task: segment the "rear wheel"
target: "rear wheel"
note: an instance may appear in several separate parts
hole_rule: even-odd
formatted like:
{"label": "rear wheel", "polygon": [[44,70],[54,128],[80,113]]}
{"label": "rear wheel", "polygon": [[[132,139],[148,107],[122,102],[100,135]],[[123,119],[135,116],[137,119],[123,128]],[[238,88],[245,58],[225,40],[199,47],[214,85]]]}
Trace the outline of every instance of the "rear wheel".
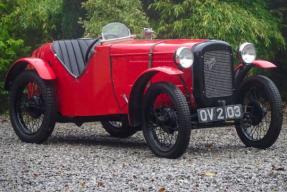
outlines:
{"label": "rear wheel", "polygon": [[242,141],[246,146],[264,149],[269,147],[273,145],[277,139],[280,133],[282,125],[282,103],[279,91],[273,82],[269,78],[262,76],[256,76],[248,79],[244,82],[241,88],[240,93],[241,95],[240,99],[242,104],[244,108],[244,116],[242,120],[236,125],[236,129],[239,136]]}
{"label": "rear wheel", "polygon": [[143,130],[144,136],[148,145],[155,154],[162,157],[171,158],[176,158],[181,156],[185,151],[189,143],[191,127],[190,114],[189,108],[186,99],[180,90],[175,86],[171,84],[167,83],[157,83],[150,86],[145,96],[144,107],[144,114]]}
{"label": "rear wheel", "polygon": [[136,128],[129,126],[129,124],[127,120],[123,120],[121,121],[103,121],[101,122],[104,129],[113,137],[122,138],[126,138],[131,136],[137,132]]}
{"label": "rear wheel", "polygon": [[45,81],[40,78],[34,71],[25,71],[19,75],[13,83],[10,91],[9,100],[9,106],[10,116],[11,122],[15,132],[20,139],[25,142],[34,143],[41,143],[45,141],[51,134],[54,128],[56,115],[56,103],[54,85],[53,87],[52,82]]}

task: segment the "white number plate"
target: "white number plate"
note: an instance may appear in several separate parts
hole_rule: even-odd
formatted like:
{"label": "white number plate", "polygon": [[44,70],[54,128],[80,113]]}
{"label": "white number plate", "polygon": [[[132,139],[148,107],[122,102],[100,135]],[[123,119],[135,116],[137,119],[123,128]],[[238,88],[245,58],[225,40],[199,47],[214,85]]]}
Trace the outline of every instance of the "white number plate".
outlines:
{"label": "white number plate", "polygon": [[242,113],[243,115],[242,109],[242,105],[227,105],[229,106],[219,107],[205,108],[199,109],[197,110],[199,122],[201,123],[205,123],[219,121],[225,120],[240,119],[242,118]]}

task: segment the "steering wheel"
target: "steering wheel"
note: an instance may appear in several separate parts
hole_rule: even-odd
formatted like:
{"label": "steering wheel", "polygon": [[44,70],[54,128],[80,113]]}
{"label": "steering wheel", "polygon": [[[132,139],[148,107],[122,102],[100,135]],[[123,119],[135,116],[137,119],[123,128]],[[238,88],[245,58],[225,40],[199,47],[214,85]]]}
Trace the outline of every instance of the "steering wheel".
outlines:
{"label": "steering wheel", "polygon": [[94,49],[97,44],[98,42],[99,44],[99,42],[101,38],[102,37],[99,37],[94,40],[94,41],[88,48],[85,55],[85,63],[89,63],[88,62],[93,53],[92,50],[94,50]]}

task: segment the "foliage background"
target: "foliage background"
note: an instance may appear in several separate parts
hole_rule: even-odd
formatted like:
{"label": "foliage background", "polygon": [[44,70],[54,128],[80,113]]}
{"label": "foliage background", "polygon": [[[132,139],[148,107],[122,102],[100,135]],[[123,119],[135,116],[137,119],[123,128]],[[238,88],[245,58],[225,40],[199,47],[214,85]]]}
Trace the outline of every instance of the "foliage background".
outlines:
{"label": "foliage background", "polygon": [[156,32],[158,38],[200,38],[221,39],[230,42],[235,51],[240,43],[247,41],[254,42],[258,50],[258,54],[260,58],[272,60],[279,66],[277,70],[267,73],[278,85],[283,96],[287,99],[287,55],[286,51],[287,33],[287,5],[286,0],[169,0],[0,0],[0,107],[0,113],[5,109],[7,94],[3,89],[3,82],[6,71],[11,63],[20,57],[29,55],[32,50],[44,42],[59,39],[79,38],[84,36],[95,37],[99,34],[102,26],[110,22],[117,21],[125,23],[131,28],[134,33],[140,34],[143,27],[153,27]]}
{"label": "foliage background", "polygon": [[143,9],[140,0],[88,0],[83,3],[83,7],[87,12],[86,18],[82,21],[85,31],[86,36],[97,37],[101,32],[101,28],[108,23],[118,21],[128,25],[131,30],[135,33],[140,33],[144,27],[149,26],[148,19],[143,11]]}

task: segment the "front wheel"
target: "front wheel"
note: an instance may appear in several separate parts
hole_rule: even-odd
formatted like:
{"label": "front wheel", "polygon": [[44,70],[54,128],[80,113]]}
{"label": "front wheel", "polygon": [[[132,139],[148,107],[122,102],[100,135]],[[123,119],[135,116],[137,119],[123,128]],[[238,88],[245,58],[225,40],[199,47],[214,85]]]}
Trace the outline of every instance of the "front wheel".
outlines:
{"label": "front wheel", "polygon": [[277,139],[280,133],[282,125],[282,103],[279,91],[273,82],[268,78],[264,76],[255,76],[249,78],[245,81],[241,87],[240,92],[240,101],[244,107],[244,116],[242,120],[236,125],[236,128],[238,135],[244,144],[249,147],[253,147],[263,149],[267,148],[273,145]]}
{"label": "front wheel", "polygon": [[191,127],[190,113],[187,101],[182,92],[175,86],[171,84],[167,83],[156,83],[151,85],[147,92],[145,96],[144,103],[143,131],[145,139],[148,145],[155,154],[161,157],[170,158],[176,158],[181,156],[185,151],[189,144]]}

